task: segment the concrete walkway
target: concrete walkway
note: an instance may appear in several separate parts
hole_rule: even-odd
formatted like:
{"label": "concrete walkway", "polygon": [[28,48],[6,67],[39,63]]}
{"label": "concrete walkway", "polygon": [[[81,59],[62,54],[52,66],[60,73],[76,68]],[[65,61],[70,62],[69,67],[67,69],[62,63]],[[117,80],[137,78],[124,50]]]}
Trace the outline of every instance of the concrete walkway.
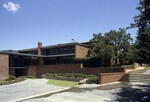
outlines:
{"label": "concrete walkway", "polygon": [[51,85],[48,85],[47,82],[49,80],[45,79],[29,79],[25,80],[25,81],[13,84],[6,85],[0,86],[0,102],[8,102],[13,100],[18,99],[25,97],[27,97],[35,95],[44,93],[53,91],[61,89],[65,88],[64,87],[60,87]]}
{"label": "concrete walkway", "polygon": [[[145,83],[129,83],[131,84],[125,83],[124,82],[122,83],[114,84],[101,86],[101,85],[90,84],[90,85],[85,84],[77,86],[67,90],[65,90],[61,92],[51,94],[44,97],[35,98],[27,100],[21,101],[24,102],[115,102],[121,99],[123,101],[118,101],[120,102],[124,102],[128,101],[128,102],[132,101],[130,98],[134,98],[133,101],[142,94],[144,94],[143,97],[142,95],[143,98],[146,93],[145,91],[145,93],[144,92],[145,90],[141,90],[144,89],[148,90],[147,89],[150,87]],[[128,95],[130,96],[130,94],[132,91],[128,90],[129,89],[133,90],[132,96],[127,100],[128,97],[125,96]],[[139,90],[144,91],[140,95],[138,95]],[[139,85],[147,85],[143,87],[139,87]],[[133,93],[136,92],[137,92],[137,94]],[[134,91],[137,90],[138,88],[138,91]],[[134,97],[132,97],[133,96],[134,94]],[[149,93],[148,94],[149,96]],[[124,96],[121,96],[122,95]]]}
{"label": "concrete walkway", "polygon": [[125,73],[127,73],[135,71],[143,70],[145,67],[137,67],[139,68],[131,69],[127,69],[126,68]]}
{"label": "concrete walkway", "polygon": [[150,69],[148,70],[147,70],[142,74],[150,74]]}

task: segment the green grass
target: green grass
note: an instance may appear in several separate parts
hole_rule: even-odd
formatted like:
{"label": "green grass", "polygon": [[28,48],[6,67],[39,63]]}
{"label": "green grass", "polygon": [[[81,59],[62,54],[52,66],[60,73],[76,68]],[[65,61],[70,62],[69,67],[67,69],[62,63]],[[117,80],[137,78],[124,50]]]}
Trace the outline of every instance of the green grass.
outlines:
{"label": "green grass", "polygon": [[78,85],[78,82],[71,81],[57,80],[53,79],[49,79],[47,83],[52,85],[61,86],[68,87],[72,87]]}
{"label": "green grass", "polygon": [[149,70],[150,68],[150,66],[146,66],[145,69],[145,70]]}
{"label": "green grass", "polygon": [[134,65],[122,65],[122,67],[129,67]]}

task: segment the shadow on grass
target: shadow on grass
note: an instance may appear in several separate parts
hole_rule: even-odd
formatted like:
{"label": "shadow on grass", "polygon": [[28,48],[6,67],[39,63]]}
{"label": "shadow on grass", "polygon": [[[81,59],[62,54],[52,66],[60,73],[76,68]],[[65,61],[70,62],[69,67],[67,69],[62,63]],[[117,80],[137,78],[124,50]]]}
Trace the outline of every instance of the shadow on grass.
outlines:
{"label": "shadow on grass", "polygon": [[116,95],[116,99],[113,101],[126,102],[150,102],[150,85],[133,85],[135,86],[126,87],[122,87],[120,91],[116,93],[113,93]]}

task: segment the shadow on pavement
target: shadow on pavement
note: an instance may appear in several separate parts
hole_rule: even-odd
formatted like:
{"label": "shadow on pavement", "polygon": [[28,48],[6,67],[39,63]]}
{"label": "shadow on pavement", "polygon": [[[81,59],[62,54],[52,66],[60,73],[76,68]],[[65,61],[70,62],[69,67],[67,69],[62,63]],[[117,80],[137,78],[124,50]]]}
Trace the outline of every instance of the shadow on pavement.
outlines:
{"label": "shadow on pavement", "polygon": [[113,101],[126,102],[150,102],[150,85],[133,85],[135,86],[127,87],[122,87],[120,91],[116,93],[113,93],[116,95],[116,99]]}

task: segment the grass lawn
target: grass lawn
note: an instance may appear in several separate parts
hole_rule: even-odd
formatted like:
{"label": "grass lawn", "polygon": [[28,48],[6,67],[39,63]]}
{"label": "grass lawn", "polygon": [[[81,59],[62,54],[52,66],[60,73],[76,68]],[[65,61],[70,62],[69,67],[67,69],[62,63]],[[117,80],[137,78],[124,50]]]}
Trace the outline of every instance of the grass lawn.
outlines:
{"label": "grass lawn", "polygon": [[78,85],[78,82],[70,81],[58,80],[52,79],[48,79],[50,80],[46,83],[53,85],[60,86],[68,87],[72,87]]}
{"label": "grass lawn", "polygon": [[150,68],[150,66],[146,66],[145,69],[145,70],[149,70]]}

